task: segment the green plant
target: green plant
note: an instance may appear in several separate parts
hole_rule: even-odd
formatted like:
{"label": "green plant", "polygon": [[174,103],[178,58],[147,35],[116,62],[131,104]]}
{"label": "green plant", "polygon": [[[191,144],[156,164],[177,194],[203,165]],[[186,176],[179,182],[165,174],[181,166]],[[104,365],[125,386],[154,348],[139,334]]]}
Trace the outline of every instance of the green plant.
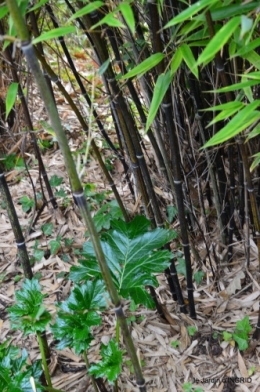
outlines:
{"label": "green plant", "polygon": [[203,389],[200,387],[194,387],[192,383],[188,382],[188,383],[183,384],[183,391],[186,392],[203,392]]}
{"label": "green plant", "polygon": [[22,204],[22,210],[25,212],[29,212],[34,205],[34,199],[29,199],[27,195],[22,196],[19,200],[19,203]]}
{"label": "green plant", "polygon": [[41,361],[37,361],[30,365],[28,363],[28,355],[25,349],[21,350],[13,345],[9,344],[9,339],[0,345],[0,388],[2,392],[35,392],[36,387],[38,391],[43,389],[43,388],[40,382],[40,377],[42,373]]}
{"label": "green plant", "polygon": [[223,337],[225,341],[230,341],[233,339],[238,345],[239,350],[243,351],[247,349],[248,347],[249,334],[252,329],[249,322],[249,318],[250,317],[246,316],[241,320],[236,322],[236,327],[234,333],[230,333],[225,331],[223,333]]}
{"label": "green plant", "polygon": [[[171,257],[171,253],[166,250],[159,250],[155,252],[155,249],[161,248],[165,243],[169,242],[172,238],[176,238],[177,234],[174,230],[157,229],[149,231],[150,222],[142,216],[136,216],[131,222],[126,223],[121,220],[111,222],[112,230],[101,234],[101,245],[107,260],[108,265],[111,271],[112,277],[120,295],[124,298],[131,298],[137,304],[142,304],[149,308],[153,308],[155,303],[144,287],[148,286],[158,287],[158,283],[154,274],[162,272],[169,264]],[[85,259],[79,260],[80,266],[72,266],[70,272],[70,279],[76,282],[85,281],[91,276],[97,278],[101,278],[101,273],[96,261],[95,253],[91,242],[85,242],[83,246],[83,253]]]}
{"label": "green plant", "polygon": [[8,311],[10,315],[11,327],[14,329],[20,329],[26,335],[34,333],[37,335],[38,342],[40,350],[46,379],[49,387],[52,387],[50,376],[46,360],[41,333],[45,331],[47,325],[51,319],[51,315],[45,308],[43,305],[43,300],[45,296],[40,292],[41,288],[37,280],[35,279],[30,280],[26,278],[21,290],[15,292],[16,304],[8,308]]}
{"label": "green plant", "polygon": [[197,327],[195,326],[189,326],[187,327],[188,333],[190,336],[194,336],[197,331]]}
{"label": "green plant", "polygon": [[179,346],[180,342],[177,340],[173,341],[172,340],[171,345],[172,347],[177,348]]}
{"label": "green plant", "polygon": [[14,153],[7,155],[5,153],[1,159],[1,163],[2,162],[4,166],[7,171],[14,169],[21,169],[25,168],[25,166],[24,161],[22,157],[18,156]]}

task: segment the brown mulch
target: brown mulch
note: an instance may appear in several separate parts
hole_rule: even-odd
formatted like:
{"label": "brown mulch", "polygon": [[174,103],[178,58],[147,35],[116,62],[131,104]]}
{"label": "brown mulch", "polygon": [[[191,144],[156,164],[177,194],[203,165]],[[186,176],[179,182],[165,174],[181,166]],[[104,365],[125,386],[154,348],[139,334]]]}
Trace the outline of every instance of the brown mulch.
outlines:
{"label": "brown mulch", "polygon": [[[231,267],[220,262],[223,256],[219,251],[220,265],[217,283],[213,279],[208,260],[204,257],[206,249],[202,241],[196,244],[199,253],[204,262],[200,267],[205,273],[205,277],[198,287],[194,281],[194,292],[197,315],[197,320],[192,320],[186,315],[180,313],[177,304],[172,298],[164,275],[158,276],[159,286],[156,291],[160,300],[170,314],[171,324],[159,318],[158,313],[139,307],[135,313],[129,311],[129,301],[124,303],[126,316],[135,315],[137,320],[131,323],[130,327],[139,358],[144,361],[143,371],[149,392],[183,391],[183,384],[189,382],[201,387],[204,391],[225,392],[239,391],[250,392],[260,391],[260,343],[252,341],[245,352],[239,352],[234,342],[223,342],[221,331],[234,332],[237,321],[248,315],[252,326],[256,326],[258,314],[258,299],[259,295],[257,249],[251,240],[251,262],[249,270],[245,267],[244,245],[238,242],[234,246],[234,259]],[[27,213],[23,212],[18,200],[23,196],[33,197],[32,187],[25,171],[12,170],[6,176],[21,225],[24,229],[28,252],[32,256],[35,240],[39,239],[39,248],[46,252],[42,260],[34,265],[33,271],[42,273],[40,281],[44,292],[48,294],[45,305],[55,316],[55,301],[68,298],[72,283],[65,279],[71,265],[75,265],[78,261],[73,249],[80,248],[85,240],[85,230],[77,209],[72,202],[66,207],[62,207],[62,199],[58,199],[59,210],[54,212],[50,204],[44,210],[32,235],[27,234],[28,223],[35,215],[34,210]],[[38,346],[35,338],[31,336],[23,338],[21,333],[11,331],[6,308],[13,304],[14,292],[21,288],[21,282],[14,283],[14,278],[22,271],[17,261],[17,250],[7,213],[0,204],[0,307],[1,343],[11,336],[13,344],[27,348],[31,361],[39,358]],[[54,388],[70,391],[80,392],[93,390],[89,378],[85,376],[84,361],[70,350],[56,351],[51,332],[46,333],[52,352],[51,368]],[[115,335],[115,318],[112,310],[107,310],[103,315],[103,325],[94,329],[95,338],[88,353],[89,362],[99,361],[99,342],[106,342]],[[46,152],[42,157],[49,177],[55,174],[65,179],[62,185],[69,193],[69,183],[61,154],[59,149]],[[114,163],[113,177],[123,201],[130,213],[138,212],[140,206],[133,203],[119,163],[116,159]],[[70,122],[69,142],[72,151],[77,151],[84,139],[72,114],[62,101],[60,110],[62,119]],[[92,157],[83,178],[83,182],[96,184],[98,192],[110,190],[96,163]],[[58,235],[67,238],[75,238],[70,248],[64,248],[60,251],[69,255],[69,262],[64,262],[59,251],[55,256],[48,253],[50,239],[54,239]],[[139,391],[135,386],[134,377],[125,363],[118,382],[119,390],[126,392]],[[31,177],[37,192],[41,191],[38,179],[38,170],[33,151],[27,141],[26,157]],[[54,223],[54,231],[51,237],[45,238],[40,228],[46,222]],[[161,186],[158,174],[152,173],[156,176],[157,193],[170,200],[169,192]],[[197,333],[191,338],[187,331],[187,326],[197,326]],[[185,300],[187,298],[185,279],[180,277]],[[197,262],[193,259],[193,268],[195,272],[198,268]],[[247,382],[249,371],[254,367],[253,373]],[[230,377],[237,377],[239,382],[233,383]],[[180,343],[175,349],[171,343],[175,341]],[[41,104],[38,103],[38,114],[42,112]],[[217,244],[217,232],[212,240]],[[139,316],[144,316],[142,320],[138,320]]]}

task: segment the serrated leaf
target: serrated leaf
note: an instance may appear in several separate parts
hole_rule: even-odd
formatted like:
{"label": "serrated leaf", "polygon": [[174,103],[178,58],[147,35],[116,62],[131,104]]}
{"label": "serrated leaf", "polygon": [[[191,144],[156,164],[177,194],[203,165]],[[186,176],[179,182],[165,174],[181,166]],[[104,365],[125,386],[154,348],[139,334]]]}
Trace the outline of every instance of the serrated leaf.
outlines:
{"label": "serrated leaf", "polygon": [[35,279],[30,280],[26,279],[22,287],[22,290],[16,292],[15,296],[16,298],[16,304],[8,309],[12,326],[12,328],[17,329],[21,329],[25,335],[32,333],[44,331],[47,325],[51,320],[51,316],[49,312],[44,309],[43,304],[43,300],[44,296],[41,292],[40,286],[37,280]]}
{"label": "serrated leaf", "polygon": [[[63,309],[58,312],[55,324],[51,326],[54,337],[60,341],[57,346],[58,349],[63,349],[67,347],[74,349],[77,354],[80,354],[84,351],[88,349],[93,337],[91,334],[91,327],[95,325],[100,325],[101,321],[101,317],[97,313],[92,311],[85,313],[68,312]],[[63,304],[62,307],[66,309],[66,304]]]}
{"label": "serrated leaf", "polygon": [[152,100],[149,111],[147,119],[145,131],[147,132],[149,129],[153,121],[162,102],[167,90],[168,90],[170,84],[173,76],[172,75],[170,71],[169,71],[165,74],[161,74],[158,78],[155,85]]}
{"label": "serrated leaf", "polygon": [[205,64],[214,57],[214,55],[220,51],[232,35],[233,33],[239,25],[240,23],[240,17],[234,17],[227,22],[214,36],[199,57],[196,63],[196,65]]}
{"label": "serrated leaf", "polygon": [[92,281],[90,280],[80,286],[76,285],[68,299],[67,298],[66,304],[70,310],[77,311],[89,310],[100,309],[106,307],[107,302],[106,301],[106,295],[104,281],[98,280]]}
{"label": "serrated leaf", "polygon": [[250,327],[249,316],[245,316],[244,319],[240,320],[236,322],[236,332],[240,331],[244,332],[248,334],[252,329],[251,325]]}
{"label": "serrated leaf", "polygon": [[14,105],[16,98],[19,84],[17,83],[13,83],[9,86],[6,97],[6,103],[5,118],[6,120],[8,116]]}
{"label": "serrated leaf", "polygon": [[199,75],[198,72],[198,68],[196,65],[196,61],[190,48],[187,44],[183,44],[180,48],[182,54],[182,58],[183,58],[186,64],[189,69],[195,76],[198,80]]}
{"label": "serrated leaf", "polygon": [[103,344],[101,346],[101,352],[102,360],[98,363],[90,366],[89,370],[89,374],[93,374],[96,378],[99,377],[106,377],[109,383],[113,383],[117,378],[121,371],[122,359],[123,352],[118,348],[118,344],[111,340],[110,340],[107,346]]}
{"label": "serrated leaf", "polygon": [[154,67],[158,64],[164,59],[165,55],[163,53],[159,53],[159,52],[152,55],[148,58],[146,59],[131,70],[121,77],[121,79],[124,79],[131,78],[137,75],[140,76]]}
{"label": "serrated leaf", "polygon": [[56,187],[60,185],[61,185],[61,184],[63,181],[63,177],[58,177],[56,174],[52,176],[49,181],[51,186],[52,187]]}
{"label": "serrated leaf", "polygon": [[52,39],[59,38],[57,37],[62,37],[70,33],[75,33],[76,31],[76,27],[72,26],[63,26],[65,27],[61,27],[53,29],[45,33],[43,33],[38,37],[33,39],[32,44],[34,45],[39,43],[40,42],[46,41]]}
{"label": "serrated leaf", "polygon": [[166,24],[164,28],[167,28],[175,25],[182,22],[186,21],[195,14],[197,13],[204,8],[208,6],[211,6],[219,0],[202,0],[193,4],[180,13]]}
{"label": "serrated leaf", "polygon": [[69,18],[68,22],[70,22],[75,19],[78,18],[79,18],[96,10],[104,5],[103,1],[94,1],[89,4],[81,8],[80,10],[76,12]]}
{"label": "serrated leaf", "polygon": [[[136,304],[143,303],[140,301],[145,301],[146,306],[151,306],[151,302],[146,295],[144,289],[146,285],[157,286],[157,280],[153,273],[159,273],[169,266],[169,263],[172,256],[170,252],[166,250],[155,251],[169,241],[177,236],[177,232],[170,230],[158,229],[147,231],[150,223],[146,218],[137,216],[129,223],[121,221],[113,221],[113,229],[101,236],[101,245],[104,253],[114,281],[119,292],[124,298],[133,298]],[[83,251],[87,261],[80,260],[81,267],[71,267],[70,278],[75,281],[89,279],[90,275],[100,277],[100,271],[95,257],[95,253],[91,242],[86,242],[83,247]]]}

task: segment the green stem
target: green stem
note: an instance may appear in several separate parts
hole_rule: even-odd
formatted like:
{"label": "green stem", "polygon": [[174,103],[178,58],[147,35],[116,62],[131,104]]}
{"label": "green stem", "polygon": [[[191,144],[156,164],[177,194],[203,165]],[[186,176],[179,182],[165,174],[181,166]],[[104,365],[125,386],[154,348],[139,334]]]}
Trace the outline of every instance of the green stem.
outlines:
{"label": "green stem", "polygon": [[51,380],[47,363],[45,353],[43,341],[41,336],[41,332],[38,331],[36,332],[39,346],[42,360],[44,371],[45,376],[48,386],[48,387],[52,388],[52,385]]}
{"label": "green stem", "polygon": [[[83,354],[84,360],[86,365],[86,369],[88,370],[90,366],[87,356],[86,351],[84,351]],[[92,383],[93,387],[95,391],[95,392],[99,392],[97,387],[95,379],[93,375],[90,376]]]}

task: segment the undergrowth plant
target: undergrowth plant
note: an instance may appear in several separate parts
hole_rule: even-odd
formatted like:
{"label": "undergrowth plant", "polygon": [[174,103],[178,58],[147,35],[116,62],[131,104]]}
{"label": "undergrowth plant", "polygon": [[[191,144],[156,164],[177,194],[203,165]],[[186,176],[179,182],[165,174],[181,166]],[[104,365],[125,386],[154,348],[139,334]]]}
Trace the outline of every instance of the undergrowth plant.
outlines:
{"label": "undergrowth plant", "polygon": [[223,336],[224,340],[230,342],[234,341],[237,343],[239,350],[243,351],[247,349],[248,348],[249,334],[251,332],[252,328],[250,325],[248,316],[245,316],[243,319],[236,322],[236,327],[234,332],[230,333],[226,331],[223,332]]}

